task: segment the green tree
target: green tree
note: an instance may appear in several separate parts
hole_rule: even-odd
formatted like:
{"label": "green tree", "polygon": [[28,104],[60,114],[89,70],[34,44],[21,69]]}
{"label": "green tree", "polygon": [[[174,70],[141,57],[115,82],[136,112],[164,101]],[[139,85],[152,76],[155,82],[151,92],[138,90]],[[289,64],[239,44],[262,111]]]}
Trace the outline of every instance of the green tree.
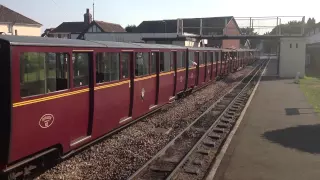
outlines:
{"label": "green tree", "polygon": [[126,32],[135,32],[136,28],[137,29],[136,25],[127,25],[125,28]]}
{"label": "green tree", "polygon": [[[258,35],[258,33],[253,31],[255,30],[254,29],[249,27],[245,27],[247,28],[240,28],[242,35]],[[255,48],[260,44],[261,40],[257,39],[249,39],[251,47],[251,48]],[[246,43],[247,39],[242,39],[241,38],[240,42],[243,46]]]}
{"label": "green tree", "polygon": [[[301,34],[302,32],[303,25],[305,25],[305,28],[308,27],[308,22],[311,28],[312,25],[313,27],[315,23],[315,19],[313,18],[309,18],[306,24],[303,24],[303,21],[289,21],[289,22],[285,24],[281,24],[273,28],[270,32],[267,32],[263,35],[275,35],[279,34],[284,35],[290,35]],[[266,52],[270,52],[276,50],[277,44],[278,46],[278,41],[276,40],[265,40],[264,43],[264,49]],[[305,31],[307,30],[306,28]]]}

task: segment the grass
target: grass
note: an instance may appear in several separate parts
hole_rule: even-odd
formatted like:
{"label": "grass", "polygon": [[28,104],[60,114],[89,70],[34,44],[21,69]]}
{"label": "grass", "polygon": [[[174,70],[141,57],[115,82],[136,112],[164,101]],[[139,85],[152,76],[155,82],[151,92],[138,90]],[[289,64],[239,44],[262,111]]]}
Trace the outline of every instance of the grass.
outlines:
{"label": "grass", "polygon": [[[42,68],[40,71],[41,72],[34,72],[28,73],[24,73],[24,82],[32,82],[42,80],[44,80],[45,76],[45,72]],[[56,77],[56,71],[54,70],[49,70],[48,75],[48,77]]]}
{"label": "grass", "polygon": [[305,78],[300,80],[300,87],[306,97],[308,101],[313,107],[315,111],[316,112],[320,112],[320,79],[313,77],[305,77]]}

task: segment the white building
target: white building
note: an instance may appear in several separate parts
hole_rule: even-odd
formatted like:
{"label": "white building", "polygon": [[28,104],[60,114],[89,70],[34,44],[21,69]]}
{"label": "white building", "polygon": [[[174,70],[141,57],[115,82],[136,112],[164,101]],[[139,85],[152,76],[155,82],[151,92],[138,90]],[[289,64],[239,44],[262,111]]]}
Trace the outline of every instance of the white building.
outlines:
{"label": "white building", "polygon": [[41,34],[41,24],[33,20],[2,5],[0,5],[0,34],[12,35],[31,36],[40,36]]}

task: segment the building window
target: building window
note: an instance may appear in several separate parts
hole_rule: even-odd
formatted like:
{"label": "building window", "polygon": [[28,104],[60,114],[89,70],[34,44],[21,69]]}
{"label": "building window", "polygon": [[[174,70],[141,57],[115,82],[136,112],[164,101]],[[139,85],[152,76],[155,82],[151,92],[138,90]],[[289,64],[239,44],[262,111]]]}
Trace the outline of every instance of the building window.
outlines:
{"label": "building window", "polygon": [[171,67],[171,61],[170,52],[161,52],[160,55],[160,72],[166,72],[170,71]]}
{"label": "building window", "polygon": [[119,61],[119,53],[97,53],[96,56],[96,83],[110,82],[113,81],[119,80],[119,68],[120,70]]}
{"label": "building window", "polygon": [[74,87],[78,87],[85,86],[89,84],[89,54],[87,53],[74,53],[72,54],[73,68],[73,81]]}
{"label": "building window", "polygon": [[13,33],[13,25],[12,24],[8,24],[8,33]]}
{"label": "building window", "polygon": [[121,71],[122,79],[125,79],[129,77],[129,66],[130,58],[131,54],[129,53],[122,53],[121,56],[121,68],[122,66]]}
{"label": "building window", "polygon": [[157,55],[158,57],[159,53],[155,53],[153,52],[152,51],[151,56],[150,67],[151,65],[150,70],[150,74],[152,74],[156,73],[156,68],[157,68],[156,64],[157,60]]}
{"label": "building window", "polygon": [[140,53],[136,53],[136,60],[135,64],[136,62],[135,71],[135,76],[141,76],[149,74],[149,53],[145,53],[139,52]]}
{"label": "building window", "polygon": [[69,60],[67,53],[48,53],[28,52],[24,52],[26,53],[21,53],[20,58],[20,93],[21,97],[25,97],[29,96],[45,94],[48,93],[63,90],[69,88],[69,73],[68,68]]}
{"label": "building window", "polygon": [[290,42],[290,48],[292,48],[292,44]]}
{"label": "building window", "polygon": [[296,48],[298,48],[298,43],[296,43]]}

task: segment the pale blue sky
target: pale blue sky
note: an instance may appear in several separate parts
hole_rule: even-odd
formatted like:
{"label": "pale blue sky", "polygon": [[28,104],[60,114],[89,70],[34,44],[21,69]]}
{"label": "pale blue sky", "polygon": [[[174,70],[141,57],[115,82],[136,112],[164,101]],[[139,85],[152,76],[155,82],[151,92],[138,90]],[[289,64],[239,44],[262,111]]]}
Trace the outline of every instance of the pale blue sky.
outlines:
{"label": "pale blue sky", "polygon": [[[317,0],[312,0],[296,1],[296,3],[292,0],[267,0],[263,1],[251,0],[160,0],[155,1],[153,0],[95,0],[95,19],[108,22],[119,23],[124,27],[129,24],[134,24],[138,25],[144,20],[172,19],[183,18],[225,16],[245,17],[254,16],[298,16],[315,17],[317,21],[320,21],[320,14],[318,13]],[[43,24],[42,30],[49,27],[55,27],[65,21],[82,21],[85,10],[88,7],[92,13],[92,0],[1,0],[0,3],[18,12]]]}

